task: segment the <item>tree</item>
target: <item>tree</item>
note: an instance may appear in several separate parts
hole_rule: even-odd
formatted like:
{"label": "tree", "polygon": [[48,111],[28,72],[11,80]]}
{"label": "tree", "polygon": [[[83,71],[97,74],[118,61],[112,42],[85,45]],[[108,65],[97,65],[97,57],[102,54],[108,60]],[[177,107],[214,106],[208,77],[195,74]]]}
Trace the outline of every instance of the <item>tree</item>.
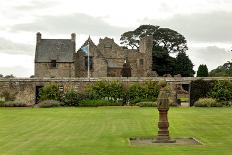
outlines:
{"label": "tree", "polygon": [[152,70],[157,72],[159,76],[163,76],[165,74],[169,74],[174,75],[175,62],[175,58],[174,58],[170,56],[169,55],[167,51],[167,50],[161,48],[156,51],[153,51],[153,61]]}
{"label": "tree", "polygon": [[154,40],[153,41],[153,49],[160,48],[166,49],[168,52],[169,53],[183,52],[187,50],[188,49],[187,44],[187,42],[184,36],[178,33],[178,32],[168,28],[160,28],[159,26],[149,25],[142,25],[133,31],[129,31],[122,34],[120,40],[122,45],[126,46],[127,47],[131,47],[132,49],[137,48],[138,50],[139,46],[139,40],[144,37],[152,35]]}
{"label": "tree", "polygon": [[185,52],[179,52],[176,58],[176,62],[174,72],[176,74],[180,74],[184,77],[192,77],[195,73],[194,69],[193,71],[193,67],[194,65],[193,64],[189,58],[186,54]]}
{"label": "tree", "polygon": [[5,78],[14,78],[16,77],[12,74],[8,75],[6,75]]}
{"label": "tree", "polygon": [[211,71],[210,70],[209,76],[214,77],[225,77],[232,76],[232,62],[230,61],[227,62],[221,66],[219,66],[215,69]]}
{"label": "tree", "polygon": [[198,77],[208,77],[208,69],[206,65],[202,64],[198,67],[197,76]]}

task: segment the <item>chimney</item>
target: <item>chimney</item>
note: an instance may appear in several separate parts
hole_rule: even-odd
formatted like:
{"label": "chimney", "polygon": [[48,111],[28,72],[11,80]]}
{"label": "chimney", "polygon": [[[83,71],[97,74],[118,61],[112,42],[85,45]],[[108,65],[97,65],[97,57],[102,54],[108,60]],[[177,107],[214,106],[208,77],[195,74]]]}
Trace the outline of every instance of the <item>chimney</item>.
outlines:
{"label": "chimney", "polygon": [[76,38],[76,34],[74,33],[72,33],[71,36],[71,40],[75,42]]}
{"label": "chimney", "polygon": [[39,32],[37,32],[36,37],[37,44],[38,43],[41,41],[42,37],[41,33]]}

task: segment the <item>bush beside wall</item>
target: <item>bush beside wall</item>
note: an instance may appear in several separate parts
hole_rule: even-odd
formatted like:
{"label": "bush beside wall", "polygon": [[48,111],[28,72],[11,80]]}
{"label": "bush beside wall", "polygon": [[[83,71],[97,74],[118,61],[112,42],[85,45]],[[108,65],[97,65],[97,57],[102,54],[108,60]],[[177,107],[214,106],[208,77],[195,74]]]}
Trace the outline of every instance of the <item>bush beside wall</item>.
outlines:
{"label": "bush beside wall", "polygon": [[40,102],[39,101],[38,107],[43,108],[58,107],[63,105],[63,103],[59,101],[53,100],[45,100]]}
{"label": "bush beside wall", "polygon": [[29,105],[22,101],[8,101],[4,102],[0,102],[0,107],[27,107],[32,105]]}
{"label": "bush beside wall", "polygon": [[199,107],[222,107],[223,105],[219,102],[216,101],[218,100],[211,98],[201,98],[197,100],[194,104],[194,106]]}
{"label": "bush beside wall", "polygon": [[82,100],[81,102],[80,100],[79,106],[82,107],[91,107],[106,106],[122,106],[123,104],[119,102],[113,102],[105,100]]}
{"label": "bush beside wall", "polygon": [[208,96],[208,94],[212,89],[215,83],[215,81],[211,81],[195,80],[197,81],[192,81],[191,84],[190,99],[190,105],[193,106],[196,101],[200,98],[204,98]]}

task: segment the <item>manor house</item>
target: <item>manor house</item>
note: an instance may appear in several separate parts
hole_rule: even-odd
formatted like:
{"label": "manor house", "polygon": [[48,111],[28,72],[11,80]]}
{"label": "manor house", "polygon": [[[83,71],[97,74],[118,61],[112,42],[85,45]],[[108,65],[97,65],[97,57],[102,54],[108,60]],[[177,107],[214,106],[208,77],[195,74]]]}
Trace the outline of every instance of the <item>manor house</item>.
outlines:
{"label": "manor house", "polygon": [[[43,39],[41,33],[37,32],[36,37],[35,65],[35,77],[65,78],[66,77],[87,77],[88,71],[88,67],[89,69],[90,77],[123,77],[123,68],[126,66],[130,73],[128,76],[137,77],[146,77],[152,75],[152,56],[153,38],[150,36],[144,38],[140,40],[140,45],[138,50],[124,48],[115,43],[113,39],[106,37],[104,39],[100,39],[98,45],[95,45],[90,36],[81,47],[80,49],[76,51],[76,36],[73,32],[70,39]],[[89,54],[82,48],[88,47]],[[89,61],[89,67],[87,66]]]}

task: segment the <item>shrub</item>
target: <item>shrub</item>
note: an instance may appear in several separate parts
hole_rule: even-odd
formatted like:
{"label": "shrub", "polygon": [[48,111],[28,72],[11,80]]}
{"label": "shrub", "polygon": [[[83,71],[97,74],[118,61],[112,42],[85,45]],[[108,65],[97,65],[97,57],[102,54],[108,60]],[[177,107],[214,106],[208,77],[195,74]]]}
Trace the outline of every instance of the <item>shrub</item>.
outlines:
{"label": "shrub", "polygon": [[4,101],[0,101],[0,107],[4,107],[4,103],[6,103]]}
{"label": "shrub", "polygon": [[79,106],[84,107],[91,107],[106,106],[120,106],[123,104],[119,102],[118,103],[116,102],[112,102],[105,100],[82,100],[81,102],[80,100]]}
{"label": "shrub", "polygon": [[195,102],[194,106],[199,107],[222,107],[222,104],[221,103],[216,101],[215,99],[211,98],[200,98],[199,100]]}
{"label": "shrub", "polygon": [[12,93],[6,90],[4,90],[1,94],[0,96],[4,98],[6,102],[7,101],[14,101],[15,99],[16,94],[14,93]]}
{"label": "shrub", "polygon": [[117,81],[111,81],[108,85],[108,97],[112,98],[113,100],[114,101],[118,101],[116,100],[122,99],[124,91],[123,84],[121,82]]}
{"label": "shrub", "polygon": [[65,94],[64,98],[63,99],[64,105],[69,106],[78,106],[80,101],[80,98],[78,94],[73,90],[71,90],[66,93]]}
{"label": "shrub", "polygon": [[2,107],[27,107],[30,106],[25,103],[26,102],[20,101],[7,101],[5,102],[1,102],[0,105]]}
{"label": "shrub", "polygon": [[159,94],[160,86],[159,88],[158,82],[154,81],[146,81],[143,86],[145,89],[144,88],[145,92],[145,97],[146,99],[150,99],[152,100],[157,99],[157,98]]}
{"label": "shrub", "polygon": [[155,102],[140,102],[135,104],[137,105],[135,106],[144,107],[157,107],[157,103]]}
{"label": "shrub", "polygon": [[212,89],[209,93],[209,97],[210,95],[211,97],[216,99],[220,101],[232,101],[232,82],[226,81],[217,81]]}
{"label": "shrub", "polygon": [[124,87],[122,83],[118,81],[99,81],[91,85],[87,88],[87,93],[92,95],[92,99],[109,100],[112,102],[116,102],[120,101],[124,103],[128,103],[128,102],[132,105],[145,99],[151,101],[155,100],[157,97],[159,93],[159,87],[157,83],[158,82],[150,81],[141,84],[137,83],[133,84],[128,87]]}
{"label": "shrub", "polygon": [[219,103],[226,107],[232,107],[232,101],[220,101]]}
{"label": "shrub", "polygon": [[45,100],[40,102],[39,101],[38,107],[43,108],[57,107],[63,105],[63,103],[59,101],[53,100]]}
{"label": "shrub", "polygon": [[145,88],[144,87],[143,88],[141,84],[137,83],[136,83],[132,85],[128,88],[128,94],[127,92],[128,99],[130,103],[130,104],[134,104],[133,100],[139,100],[138,102],[140,102],[140,100],[145,98],[146,98],[145,92]]}
{"label": "shrub", "polygon": [[123,84],[121,82],[117,81],[98,81],[92,85],[89,86],[87,90],[88,93],[95,99],[103,99],[107,98],[109,100],[116,101],[123,98],[124,91]]}
{"label": "shrub", "polygon": [[189,100],[189,98],[187,97],[181,97],[180,100],[182,102],[188,102]]}
{"label": "shrub", "polygon": [[46,85],[42,88],[40,89],[39,94],[39,99],[40,101],[49,100],[53,100],[60,101],[62,96],[62,94],[59,89],[59,86],[56,84],[49,84],[47,85]]}
{"label": "shrub", "polygon": [[191,84],[190,99],[190,105],[192,106],[199,98],[203,98],[208,97],[208,93],[210,92],[214,85],[215,81],[211,81],[195,80],[197,81],[192,81]]}

